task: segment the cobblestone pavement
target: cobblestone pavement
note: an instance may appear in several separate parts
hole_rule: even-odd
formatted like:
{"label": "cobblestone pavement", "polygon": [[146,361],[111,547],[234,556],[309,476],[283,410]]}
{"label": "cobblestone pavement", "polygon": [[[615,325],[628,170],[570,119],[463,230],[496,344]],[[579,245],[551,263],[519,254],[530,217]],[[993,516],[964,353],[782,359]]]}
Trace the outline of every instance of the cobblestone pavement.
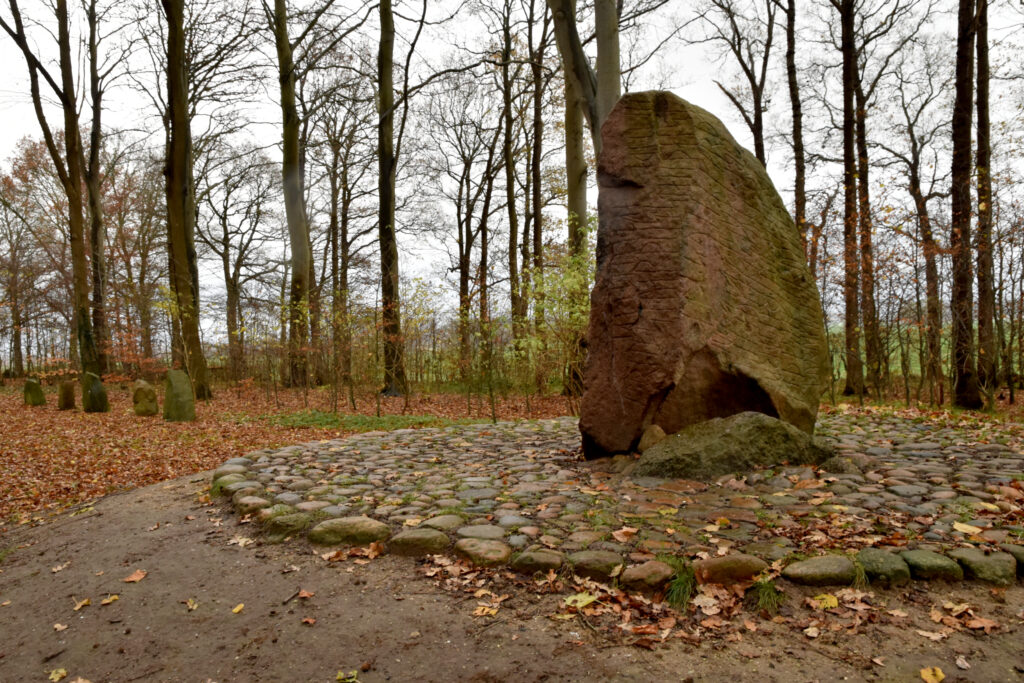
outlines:
{"label": "cobblestone pavement", "polygon": [[251,453],[228,461],[214,473],[213,492],[231,496],[237,512],[259,520],[269,543],[305,534],[312,543],[326,546],[380,543],[394,554],[419,555],[454,552],[479,565],[503,565],[527,572],[571,565],[578,574],[656,589],[674,574],[665,554],[698,563],[698,579],[716,583],[749,578],[782,559],[785,579],[815,586],[863,581],[897,584],[912,579],[973,579],[1006,586],[1024,572],[1024,468],[1019,426],[978,418],[869,409],[831,412],[820,417],[818,432],[833,442],[839,454],[821,469],[783,465],[710,483],[630,477],[632,456],[588,463],[581,460],[575,418],[372,433]]}

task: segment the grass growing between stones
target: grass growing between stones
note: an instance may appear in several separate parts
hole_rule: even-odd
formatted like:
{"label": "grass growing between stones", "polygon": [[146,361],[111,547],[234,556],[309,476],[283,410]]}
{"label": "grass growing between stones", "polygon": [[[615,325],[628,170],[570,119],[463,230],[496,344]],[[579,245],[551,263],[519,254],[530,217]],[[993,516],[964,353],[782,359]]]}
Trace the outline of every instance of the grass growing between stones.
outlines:
{"label": "grass growing between stones", "polygon": [[755,581],[752,587],[752,596],[758,610],[773,615],[777,613],[780,607],[786,598],[785,593],[778,589],[771,578],[765,578]]}
{"label": "grass growing between stones", "polygon": [[682,610],[686,608],[693,596],[696,588],[696,579],[694,570],[691,564],[682,558],[672,555],[659,555],[657,559],[669,565],[675,571],[669,583],[665,596],[666,601],[675,609]]}
{"label": "grass growing between stones", "polygon": [[351,432],[388,431],[400,429],[430,427],[440,427],[480,423],[485,420],[471,419],[451,419],[426,415],[390,415],[374,416],[345,414],[316,410],[304,410],[288,414],[264,416],[268,422],[276,426],[292,428],[307,428],[338,429]]}

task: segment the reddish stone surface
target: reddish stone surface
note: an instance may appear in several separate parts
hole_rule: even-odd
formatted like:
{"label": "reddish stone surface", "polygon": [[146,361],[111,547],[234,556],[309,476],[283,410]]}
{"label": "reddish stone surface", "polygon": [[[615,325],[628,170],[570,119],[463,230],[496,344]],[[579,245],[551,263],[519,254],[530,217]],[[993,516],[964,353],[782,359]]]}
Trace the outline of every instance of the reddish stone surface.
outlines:
{"label": "reddish stone surface", "polygon": [[597,280],[593,291],[580,425],[586,458],[634,450],[647,426],[658,424],[668,435],[696,422],[752,410],[783,419],[808,432],[813,431],[819,399],[827,383],[829,369],[818,293],[806,265],[798,231],[768,176],[752,154],[740,147],[717,118],[667,92],[627,93],[614,108],[603,127],[603,150],[599,161],[600,209]]}

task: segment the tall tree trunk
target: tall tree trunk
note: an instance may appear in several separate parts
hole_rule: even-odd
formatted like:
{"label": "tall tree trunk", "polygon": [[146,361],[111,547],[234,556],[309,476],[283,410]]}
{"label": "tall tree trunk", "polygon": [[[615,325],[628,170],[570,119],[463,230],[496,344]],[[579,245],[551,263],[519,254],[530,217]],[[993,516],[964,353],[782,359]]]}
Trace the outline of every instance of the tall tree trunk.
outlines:
{"label": "tall tree trunk", "polygon": [[867,103],[858,71],[855,92],[856,114],[856,142],[858,161],[858,171],[857,182],[860,254],[861,312],[864,332],[868,383],[879,399],[882,393],[882,357],[878,318],[875,302],[875,285],[873,251],[873,227],[870,203],[870,169],[866,133]]}
{"label": "tall tree trunk", "polygon": [[923,195],[917,170],[911,170],[910,191],[916,208],[925,264],[926,294],[926,324],[927,356],[924,374],[929,386],[929,393],[932,403],[941,405],[944,399],[944,380],[942,370],[942,353],[941,348],[942,318],[941,303],[939,299],[939,278],[937,262],[938,249],[934,238],[926,199]]}
{"label": "tall tree trunk", "polygon": [[597,112],[598,118],[596,125],[598,132],[621,95],[621,72],[620,63],[618,2],[614,0],[596,0],[594,5],[597,54]]}
{"label": "tall tree trunk", "polygon": [[300,132],[301,125],[296,104],[296,77],[292,46],[288,31],[288,13],[286,0],[274,0],[273,27],[277,57],[282,117],[282,176],[284,201],[291,259],[291,278],[288,302],[288,375],[290,383],[295,386],[305,386],[309,380],[305,347],[308,341],[309,299],[312,253],[305,211],[304,182],[301,159]]}
{"label": "tall tree trunk", "polygon": [[12,370],[15,377],[22,377],[25,373],[23,350],[23,323],[21,304],[17,296],[17,287],[16,285],[9,288],[8,295],[11,313],[12,335],[11,348],[12,346]]}
{"label": "tall tree trunk", "polygon": [[974,18],[975,0],[959,0],[955,82],[955,99],[952,123],[952,143],[951,185],[952,213],[950,247],[952,259],[952,290],[951,294],[953,399],[954,405],[963,408],[978,408],[982,406],[977,377],[973,341],[973,284],[971,261],[971,144],[974,40],[976,27]]}
{"label": "tall tree trunk", "polygon": [[794,218],[806,250],[807,242],[805,172],[805,156],[802,133],[802,104],[800,98],[795,56],[796,48],[796,0],[787,0],[786,13],[786,31],[787,47],[785,55],[787,78],[792,114],[792,143],[795,173],[794,186]]}
{"label": "tall tree trunk", "polygon": [[167,45],[168,52],[167,69],[169,137],[165,173],[166,181],[169,263],[171,275],[171,288],[175,298],[176,317],[179,322],[186,367],[191,378],[196,396],[204,399],[212,396],[205,357],[203,353],[199,331],[199,316],[196,257],[194,245],[194,236],[196,211],[191,179],[192,145],[188,107],[188,97],[184,0],[161,0],[168,24]]}
{"label": "tall tree trunk", "polygon": [[863,396],[864,390],[863,370],[860,352],[860,329],[858,297],[859,268],[857,242],[858,224],[858,205],[856,181],[855,126],[856,120],[854,104],[856,81],[856,48],[854,40],[855,20],[855,0],[841,0],[839,4],[841,27],[842,70],[843,92],[844,218],[843,240],[844,244],[844,257],[845,351],[846,383],[843,394]]}
{"label": "tall tree trunk", "polygon": [[502,154],[505,176],[506,202],[509,236],[508,242],[510,305],[513,339],[518,343],[525,334],[525,310],[523,293],[521,289],[518,257],[519,219],[516,198],[516,168],[513,151],[514,136],[513,101],[513,92],[514,82],[511,71],[512,43],[511,12],[510,5],[506,4],[502,27],[502,65],[501,69],[503,104],[502,116],[503,128]]}
{"label": "tall tree trunk", "polygon": [[977,135],[977,186],[978,208],[977,260],[978,312],[978,381],[991,406],[998,381],[997,365],[998,355],[993,327],[995,302],[992,233],[992,199],[989,89],[988,0],[977,0]]}
{"label": "tall tree trunk", "polygon": [[96,0],[91,0],[87,6],[89,67],[92,122],[91,123],[89,156],[85,171],[85,178],[90,220],[90,239],[92,290],[92,320],[97,349],[97,360],[101,374],[109,373],[109,355],[111,340],[107,322],[106,307],[106,233],[100,183],[100,150],[102,142],[102,130],[101,123],[103,90],[99,73],[98,37],[98,21],[96,9]]}
{"label": "tall tree trunk", "polygon": [[381,28],[378,58],[378,98],[379,114],[378,137],[379,177],[379,235],[381,274],[381,292],[384,364],[384,386],[381,393],[391,396],[404,395],[407,391],[401,325],[399,285],[399,260],[395,228],[395,199],[396,159],[394,149],[394,115],[393,60],[395,33],[391,0],[380,0],[380,20]]}

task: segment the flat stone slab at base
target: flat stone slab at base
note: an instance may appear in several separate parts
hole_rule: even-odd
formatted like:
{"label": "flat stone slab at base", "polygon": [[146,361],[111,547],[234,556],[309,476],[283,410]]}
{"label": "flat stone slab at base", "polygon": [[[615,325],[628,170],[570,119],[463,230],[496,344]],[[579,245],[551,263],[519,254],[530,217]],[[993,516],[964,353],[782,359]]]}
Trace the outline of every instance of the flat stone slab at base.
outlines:
{"label": "flat stone slab at base", "polygon": [[367,545],[376,541],[385,541],[390,535],[390,527],[384,523],[365,516],[332,519],[322,522],[311,529],[308,535],[310,542],[319,545],[351,545],[356,546]]}
{"label": "flat stone slab at base", "polygon": [[782,573],[783,577],[797,584],[816,586],[832,586],[839,585],[848,586],[856,580],[856,569],[854,564],[849,558],[839,555],[826,555],[795,562],[787,566]]}
{"label": "flat stone slab at base", "polygon": [[791,465],[819,464],[831,456],[831,449],[824,443],[789,424],[761,413],[745,412],[726,418],[718,418],[692,425],[652,446],[643,453],[634,470],[633,475],[709,480],[719,476],[734,473],[746,473],[785,462]]}

